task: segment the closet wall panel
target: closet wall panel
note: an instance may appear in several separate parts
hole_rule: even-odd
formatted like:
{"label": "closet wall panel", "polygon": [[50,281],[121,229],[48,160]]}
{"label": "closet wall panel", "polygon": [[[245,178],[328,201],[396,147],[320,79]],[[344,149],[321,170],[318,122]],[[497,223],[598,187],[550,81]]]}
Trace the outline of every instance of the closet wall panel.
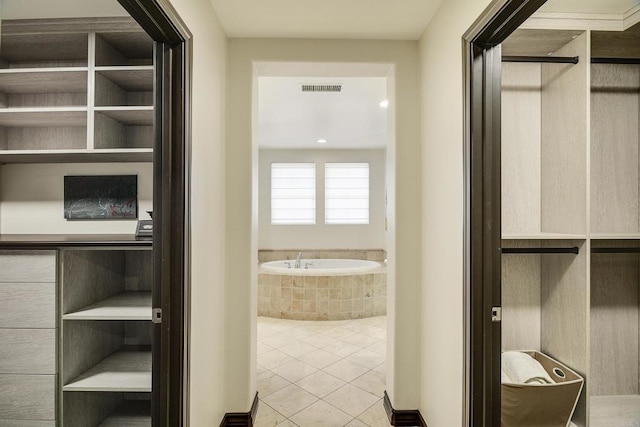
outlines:
{"label": "closet wall panel", "polygon": [[588,95],[587,90],[588,63],[587,40],[588,36],[585,32],[556,52],[556,56],[580,56],[579,64],[542,64],[541,133],[542,142],[541,151],[541,227],[543,232],[586,234],[586,156]]}
{"label": "closet wall panel", "polygon": [[621,395],[638,394],[639,328],[638,284],[640,279],[640,262],[637,254],[594,254],[592,258],[591,291],[591,366],[590,385],[591,395]]}
{"label": "closet wall panel", "polygon": [[639,229],[639,195],[638,190],[639,170],[638,153],[639,133],[638,124],[640,96],[638,92],[640,85],[640,65],[594,64],[591,69],[592,94],[591,99],[591,228],[593,233],[637,233]]}
{"label": "closet wall panel", "polygon": [[534,63],[504,63],[502,70],[502,143],[501,147],[502,163],[501,183],[502,187],[502,235],[536,234],[541,232],[540,216],[541,208],[540,200],[541,196],[540,182],[541,130],[540,126],[541,114],[541,65]]}
{"label": "closet wall panel", "polygon": [[503,257],[502,268],[502,305],[503,309],[502,332],[502,351],[519,350],[540,350],[540,297],[541,264],[540,255],[508,255]]}

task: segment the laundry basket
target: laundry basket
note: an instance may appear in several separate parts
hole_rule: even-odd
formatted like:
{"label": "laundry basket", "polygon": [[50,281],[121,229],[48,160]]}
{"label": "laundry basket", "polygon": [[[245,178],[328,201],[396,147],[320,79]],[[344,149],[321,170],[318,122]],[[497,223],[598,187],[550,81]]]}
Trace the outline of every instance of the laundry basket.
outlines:
{"label": "laundry basket", "polygon": [[570,421],[576,406],[585,380],[574,371],[548,356],[536,351],[522,351],[538,361],[556,383],[543,385],[502,383],[501,388],[501,427],[566,427]]}

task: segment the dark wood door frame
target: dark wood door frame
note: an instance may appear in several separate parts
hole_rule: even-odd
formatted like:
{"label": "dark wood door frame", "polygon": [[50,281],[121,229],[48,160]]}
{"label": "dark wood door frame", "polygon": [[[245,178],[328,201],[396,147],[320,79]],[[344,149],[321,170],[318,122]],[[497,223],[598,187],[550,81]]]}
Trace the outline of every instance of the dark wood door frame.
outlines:
{"label": "dark wood door frame", "polygon": [[465,427],[500,427],[500,393],[501,327],[499,321],[492,321],[492,307],[501,307],[501,175],[500,161],[501,141],[501,48],[500,44],[542,5],[547,0],[494,0],[463,37],[463,46],[465,81],[465,320]]}
{"label": "dark wood door frame", "polygon": [[153,196],[154,226],[153,244],[154,252],[154,274],[153,307],[161,309],[161,323],[154,323],[152,413],[154,427],[176,427],[188,425],[188,335],[190,282],[189,273],[189,228],[190,100],[191,33],[167,0],[117,0],[155,41],[155,110],[154,127],[155,131],[153,160],[154,185]]}

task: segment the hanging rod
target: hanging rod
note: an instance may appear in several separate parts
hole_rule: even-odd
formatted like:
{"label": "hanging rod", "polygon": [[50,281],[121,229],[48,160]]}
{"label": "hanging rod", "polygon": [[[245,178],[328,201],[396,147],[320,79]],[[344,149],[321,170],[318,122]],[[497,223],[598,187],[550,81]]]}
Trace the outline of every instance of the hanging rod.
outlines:
{"label": "hanging rod", "polygon": [[591,251],[592,253],[613,254],[618,253],[622,254],[627,253],[631,254],[636,253],[640,253],[640,247],[608,247],[604,248],[592,248]]}
{"label": "hanging rod", "polygon": [[630,64],[628,65],[640,64],[640,58],[611,58],[597,57],[593,57],[590,61],[594,64]]}
{"label": "hanging rod", "polygon": [[502,248],[502,254],[579,254],[579,247],[561,247],[529,248]]}
{"label": "hanging rod", "polygon": [[578,64],[579,60],[579,56],[569,57],[542,56],[541,56],[502,56],[502,62],[539,63],[557,63]]}

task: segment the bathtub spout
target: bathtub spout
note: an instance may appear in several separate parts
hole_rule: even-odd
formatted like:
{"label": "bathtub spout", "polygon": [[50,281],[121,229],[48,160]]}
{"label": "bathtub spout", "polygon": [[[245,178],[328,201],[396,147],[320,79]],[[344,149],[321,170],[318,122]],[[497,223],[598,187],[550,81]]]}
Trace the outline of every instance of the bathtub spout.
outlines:
{"label": "bathtub spout", "polygon": [[294,268],[301,268],[301,261],[303,254],[303,252],[299,252],[296,258],[296,262],[295,263]]}

